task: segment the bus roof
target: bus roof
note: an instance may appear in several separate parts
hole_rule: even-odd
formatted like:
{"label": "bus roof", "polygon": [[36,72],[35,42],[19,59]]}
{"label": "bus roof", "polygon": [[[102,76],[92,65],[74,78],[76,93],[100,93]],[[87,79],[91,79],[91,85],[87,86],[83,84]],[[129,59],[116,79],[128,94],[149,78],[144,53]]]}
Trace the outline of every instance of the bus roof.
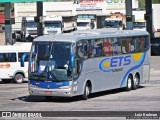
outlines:
{"label": "bus roof", "polygon": [[102,29],[98,29],[86,30],[78,30],[71,33],[57,34],[53,35],[49,35],[38,37],[33,41],[35,42],[39,42],[37,41],[42,42],[51,41],[49,42],[53,41],[70,42],[75,42],[79,40],[86,39],[94,39],[103,38],[120,37],[125,37],[136,36],[149,35],[149,33],[145,31],[131,30],[109,30],[106,28]]}
{"label": "bus roof", "polygon": [[24,51],[29,52],[31,48],[31,44],[33,43],[17,43],[13,45],[0,45],[0,52],[26,52]]}

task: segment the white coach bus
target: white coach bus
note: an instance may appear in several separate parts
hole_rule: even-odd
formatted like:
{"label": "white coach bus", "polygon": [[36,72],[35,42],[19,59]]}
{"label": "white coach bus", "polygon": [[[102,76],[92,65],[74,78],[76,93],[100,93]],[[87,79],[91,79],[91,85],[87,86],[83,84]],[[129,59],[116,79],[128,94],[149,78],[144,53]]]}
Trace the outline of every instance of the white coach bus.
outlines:
{"label": "white coach bus", "polygon": [[13,45],[1,45],[0,48],[0,79],[1,79],[3,83],[7,83],[13,81],[17,83],[21,83],[23,82],[25,77],[28,77],[28,67],[29,55],[31,47],[31,43],[17,43]]}
{"label": "white coach bus", "polygon": [[80,95],[86,100],[90,94],[96,92],[125,87],[128,91],[132,89],[137,89],[139,85],[149,80],[150,70],[150,38],[148,33],[144,31],[122,30],[124,31],[108,31],[105,29],[98,29],[96,30],[76,31],[71,33],[59,35],[48,36],[44,36],[36,38],[32,44],[31,53],[29,64],[29,91],[30,95],[44,96],[48,99],[50,99],[54,96],[70,97]]}

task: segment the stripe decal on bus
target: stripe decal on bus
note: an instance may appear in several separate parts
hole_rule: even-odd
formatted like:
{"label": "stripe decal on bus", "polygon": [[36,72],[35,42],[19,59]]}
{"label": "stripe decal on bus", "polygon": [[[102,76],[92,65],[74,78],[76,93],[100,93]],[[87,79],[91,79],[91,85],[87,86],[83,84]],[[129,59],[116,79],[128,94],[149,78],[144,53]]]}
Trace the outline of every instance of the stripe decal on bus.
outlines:
{"label": "stripe decal on bus", "polygon": [[68,86],[69,85],[69,81],[56,82],[52,82],[40,81],[39,82],[35,80],[30,80],[30,84],[34,85],[36,87],[48,89],[55,89],[59,88],[63,86]]}
{"label": "stripe decal on bus", "polygon": [[[138,54],[133,54],[132,57],[133,57],[136,62],[137,60],[137,65],[132,67],[133,68],[129,69],[123,78],[122,82],[121,83],[120,87],[125,87],[125,84],[127,80],[129,74],[134,70],[139,69],[137,68],[141,67],[141,64],[142,66],[146,56],[146,53],[140,53]],[[141,54],[141,55],[140,56],[140,54]]]}

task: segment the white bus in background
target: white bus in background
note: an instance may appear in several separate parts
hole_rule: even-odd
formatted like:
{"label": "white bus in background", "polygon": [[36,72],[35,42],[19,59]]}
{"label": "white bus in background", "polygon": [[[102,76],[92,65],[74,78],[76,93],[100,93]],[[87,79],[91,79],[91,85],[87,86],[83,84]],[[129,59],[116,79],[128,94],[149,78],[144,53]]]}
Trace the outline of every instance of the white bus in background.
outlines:
{"label": "white bus in background", "polygon": [[31,43],[17,43],[13,45],[1,45],[0,48],[0,78],[4,84],[5,83],[11,82],[13,81],[17,83],[22,83],[24,80],[24,78],[28,77],[28,66],[29,56],[31,45]]}
{"label": "white bus in background", "polygon": [[[23,42],[27,41],[31,41],[29,42],[33,41],[33,40],[37,35],[37,24],[34,20],[34,17],[32,16],[26,16],[26,17],[18,17],[14,19],[17,20],[18,22],[18,23],[16,23],[18,27],[18,24],[21,23],[21,26],[20,30],[12,29],[15,30],[14,32],[13,30],[15,37],[15,39],[18,41],[25,41]],[[20,19],[21,18],[21,20],[21,21],[20,23],[18,20],[20,20]]]}
{"label": "white bus in background", "polygon": [[146,10],[145,9],[137,8],[133,8],[132,11],[132,13],[134,17],[133,26],[133,30],[139,30],[146,31],[146,22],[144,18],[144,16],[146,12]]}
{"label": "white bus in background", "polygon": [[112,29],[119,30],[123,30],[125,26],[123,22],[122,18],[116,18],[115,16],[111,16],[113,17],[106,18],[104,22],[104,28]]}
{"label": "white bus in background", "polygon": [[45,17],[44,18],[44,22],[43,20],[44,24],[44,35],[52,34],[56,34],[61,33],[68,32],[76,30],[76,17],[74,16],[47,16]]}
{"label": "white bus in background", "polygon": [[105,29],[97,29],[93,30],[89,30],[77,31],[71,33],[46,36],[39,37],[34,40],[32,45],[30,58],[29,65],[29,91],[30,95],[46,96],[46,99],[51,99],[52,96],[71,97],[81,95],[83,99],[87,99],[90,94],[91,93],[120,88],[126,88],[126,90],[137,89],[139,85],[149,80],[150,68],[150,40],[148,32],[144,31],[122,30],[116,30],[112,31]]}

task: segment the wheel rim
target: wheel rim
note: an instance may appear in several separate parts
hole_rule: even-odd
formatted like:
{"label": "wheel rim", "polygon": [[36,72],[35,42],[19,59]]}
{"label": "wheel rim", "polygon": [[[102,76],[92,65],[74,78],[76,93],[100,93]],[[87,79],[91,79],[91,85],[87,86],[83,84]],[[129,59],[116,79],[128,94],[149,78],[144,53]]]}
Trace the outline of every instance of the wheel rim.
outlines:
{"label": "wheel rim", "polygon": [[132,82],[131,78],[128,78],[128,84],[127,82],[128,86],[127,84],[128,88],[131,88],[132,84]]}
{"label": "wheel rim", "polygon": [[87,85],[85,91],[86,96],[88,96],[90,92],[89,89],[89,87]]}
{"label": "wheel rim", "polygon": [[22,82],[23,80],[22,76],[18,76],[16,79],[17,82]]}
{"label": "wheel rim", "polygon": [[139,82],[139,78],[136,76],[135,75],[134,81],[134,85],[137,86],[138,86]]}

